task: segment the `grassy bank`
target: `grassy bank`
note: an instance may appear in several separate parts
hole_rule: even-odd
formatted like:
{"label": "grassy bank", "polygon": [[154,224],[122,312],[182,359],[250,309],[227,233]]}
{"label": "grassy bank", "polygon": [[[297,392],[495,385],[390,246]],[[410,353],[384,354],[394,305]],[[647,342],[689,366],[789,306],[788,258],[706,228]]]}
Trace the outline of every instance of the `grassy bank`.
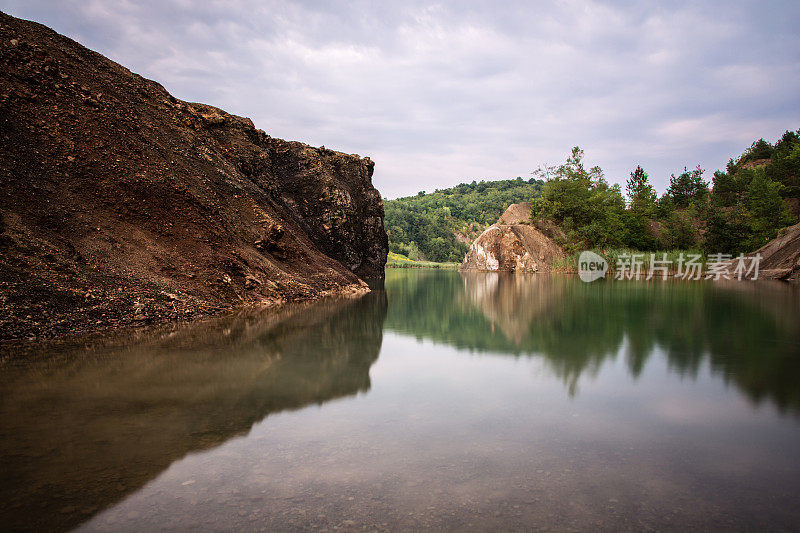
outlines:
{"label": "grassy bank", "polygon": [[410,259],[404,255],[392,252],[389,252],[387,259],[386,268],[421,268],[444,269],[457,269],[460,265],[460,263],[450,262],[438,263],[440,262],[420,261],[415,261]]}
{"label": "grassy bank", "polygon": [[[594,249],[590,250],[606,259],[609,265],[609,271],[613,273],[617,264],[619,257],[624,254],[632,255],[637,253],[637,261],[641,255],[642,265],[641,271],[646,274],[649,270],[652,259],[651,254],[654,254],[657,266],[664,258],[666,252],[666,259],[669,263],[669,273],[677,272],[679,259],[682,253],[685,261],[688,261],[690,255],[700,255],[699,261],[704,264],[709,260],[706,254],[697,250],[675,250],[664,252],[643,252],[629,249],[613,248],[606,249]],[[578,261],[581,252],[576,252],[569,255],[562,261],[557,261],[552,264],[552,271],[563,273],[578,273]],[[656,276],[660,275],[660,271],[656,271]],[[625,260],[630,262],[630,256]]]}

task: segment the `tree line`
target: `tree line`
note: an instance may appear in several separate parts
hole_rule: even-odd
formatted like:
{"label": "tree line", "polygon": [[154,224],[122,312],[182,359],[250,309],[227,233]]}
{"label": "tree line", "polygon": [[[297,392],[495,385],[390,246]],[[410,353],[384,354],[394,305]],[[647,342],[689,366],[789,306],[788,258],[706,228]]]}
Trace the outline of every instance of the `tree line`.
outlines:
{"label": "tree line", "polygon": [[631,173],[624,190],[618,185],[609,185],[599,167],[585,168],[582,149],[575,147],[563,165],[538,169],[535,174],[546,176],[546,182],[540,195],[532,201],[532,218],[534,222],[544,219],[555,221],[565,234],[554,237],[570,251],[601,247],[622,247],[644,251],[696,249],[711,253],[734,253],[751,252],[773,239],[781,229],[797,221],[796,211],[800,203],[800,130],[786,132],[774,145],[762,139],[755,142],[738,159],[729,161],[725,171],[716,171],[710,183],[704,179],[704,170],[698,166],[671,176],[666,192],[658,197],[646,171],[640,165]]}

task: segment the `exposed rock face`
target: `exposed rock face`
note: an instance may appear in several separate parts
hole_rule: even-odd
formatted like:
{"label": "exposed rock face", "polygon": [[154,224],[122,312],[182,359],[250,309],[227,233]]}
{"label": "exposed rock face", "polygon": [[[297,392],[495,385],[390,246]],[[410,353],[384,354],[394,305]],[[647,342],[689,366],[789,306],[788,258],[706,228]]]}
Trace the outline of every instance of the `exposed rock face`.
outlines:
{"label": "exposed rock face", "polygon": [[314,298],[324,294],[367,291],[359,277],[380,277],[388,250],[381,197],[371,184],[373,164],[369,159],[272,138],[245,119],[209,106],[179,101],[161,87],[44,26],[0,13],[0,309],[0,339],[92,329],[105,326],[204,315],[243,304]]}
{"label": "exposed rock face", "polygon": [[519,223],[528,221],[530,217],[530,205],[526,203],[512,204],[499,219],[497,224],[489,227],[473,242],[460,268],[463,271],[506,271],[529,272],[545,272],[550,270],[552,262],[565,257],[564,251],[553,241],[533,226]]}
{"label": "exposed rock face", "polygon": [[550,272],[551,262],[564,257],[564,251],[551,240],[535,228],[524,225],[493,225],[483,232],[471,246],[460,268],[463,271],[507,271],[530,272]]}
{"label": "exposed rock face", "polygon": [[299,143],[270,138],[267,142],[272,154],[272,159],[280,176],[279,190],[283,200],[300,218],[300,224],[317,247],[327,255],[337,260],[363,279],[383,278],[388,246],[388,240],[383,224],[384,213],[380,193],[371,185],[374,163],[368,158],[362,159],[323,148],[317,149]]}
{"label": "exposed rock face", "polygon": [[800,223],[783,229],[778,236],[751,255],[760,254],[762,258],[760,264],[759,279],[772,279],[792,281],[800,281]]}

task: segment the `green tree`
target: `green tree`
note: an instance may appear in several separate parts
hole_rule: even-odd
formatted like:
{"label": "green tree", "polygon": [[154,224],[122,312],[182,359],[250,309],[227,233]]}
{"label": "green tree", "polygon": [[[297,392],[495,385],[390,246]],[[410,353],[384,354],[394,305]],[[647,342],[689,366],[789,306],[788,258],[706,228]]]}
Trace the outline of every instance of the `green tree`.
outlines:
{"label": "green tree", "polygon": [[440,237],[434,237],[429,244],[429,248],[428,259],[437,262],[447,262],[450,258],[450,252],[448,244],[444,238]]}
{"label": "green tree", "polygon": [[649,182],[648,175],[640,165],[633,171],[626,183],[626,192],[628,199],[628,205],[623,222],[624,228],[624,244],[628,247],[641,250],[653,250],[656,246],[656,240],[651,231],[651,219],[656,210],[656,191]]}
{"label": "green tree", "polygon": [[655,209],[656,217],[660,219],[664,219],[668,218],[675,209],[675,205],[671,196],[667,193],[665,193],[657,200]]}
{"label": "green tree", "polygon": [[637,166],[636,170],[630,174],[630,178],[626,182],[626,192],[628,199],[628,204],[632,210],[638,212],[650,215],[656,204],[656,193],[654,188],[649,182],[648,175],[641,166]]}
{"label": "green tree", "polygon": [[716,171],[712,180],[713,183],[711,196],[712,200],[716,206],[728,207],[735,205],[741,195],[742,191],[740,190],[739,183],[731,173],[720,171]]}
{"label": "green tree", "polygon": [[766,176],[772,180],[783,185],[781,193],[784,198],[800,198],[800,130],[796,131],[786,131],[781,138],[775,145],[772,153],[770,162],[765,168]]}
{"label": "green tree", "polygon": [[779,230],[793,222],[792,217],[783,201],[780,193],[781,185],[767,178],[762,168],[757,170],[750,184],[746,202],[748,217],[752,231],[749,243],[752,249],[758,248],[776,236]]}
{"label": "green tree", "polygon": [[770,143],[761,138],[753,143],[749,149],[745,153],[739,162],[765,159],[769,159],[772,155],[774,148]]}
{"label": "green tree", "polygon": [[704,170],[698,165],[695,169],[690,171],[685,167],[684,172],[677,177],[672,173],[669,187],[667,193],[671,198],[676,208],[685,208],[692,204],[699,205],[707,196],[709,191],[708,184],[702,177]]}
{"label": "green tree", "polygon": [[753,251],[748,248],[747,240],[752,228],[746,223],[746,218],[742,208],[735,207],[730,209],[710,209],[705,222],[706,230],[703,248],[708,254],[719,253],[735,254]]}
{"label": "green tree", "polygon": [[540,218],[553,220],[564,229],[573,247],[617,246],[621,244],[624,237],[623,218],[625,203],[619,185],[610,186],[604,177],[601,169],[596,166],[587,170],[583,162],[584,152],[578,147],[574,147],[565,163],[556,167],[544,167],[535,172],[547,178],[541,196],[532,202],[532,218],[536,219]]}
{"label": "green tree", "polygon": [[417,261],[423,261],[427,259],[421,252],[415,241],[411,241],[408,245],[408,250],[407,257],[412,260]]}
{"label": "green tree", "polygon": [[693,249],[697,244],[697,232],[693,226],[693,222],[696,218],[696,213],[694,213],[692,208],[681,211],[673,211],[663,223],[660,238],[662,247],[666,249]]}

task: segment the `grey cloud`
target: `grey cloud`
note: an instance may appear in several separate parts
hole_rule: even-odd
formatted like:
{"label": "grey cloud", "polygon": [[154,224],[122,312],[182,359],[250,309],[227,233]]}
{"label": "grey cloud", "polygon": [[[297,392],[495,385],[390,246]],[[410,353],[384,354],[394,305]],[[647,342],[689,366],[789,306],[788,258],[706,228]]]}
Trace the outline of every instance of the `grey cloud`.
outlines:
{"label": "grey cloud", "polygon": [[576,143],[584,148],[590,164],[601,165],[610,181],[622,182],[637,164],[642,164],[662,191],[670,173],[698,164],[710,170],[720,168],[758,136],[774,139],[786,129],[800,128],[800,38],[796,29],[800,11],[797,2],[696,2],[674,3],[621,1],[505,2],[263,2],[256,0],[193,2],[189,0],[129,1],[82,1],[0,0],[3,11],[47,24],[140,73],[157,80],[181,99],[206,102],[248,117],[272,135],[372,156],[377,162],[375,183],[385,196],[392,197],[449,186],[463,180],[525,176],[542,163],[559,163]]}

